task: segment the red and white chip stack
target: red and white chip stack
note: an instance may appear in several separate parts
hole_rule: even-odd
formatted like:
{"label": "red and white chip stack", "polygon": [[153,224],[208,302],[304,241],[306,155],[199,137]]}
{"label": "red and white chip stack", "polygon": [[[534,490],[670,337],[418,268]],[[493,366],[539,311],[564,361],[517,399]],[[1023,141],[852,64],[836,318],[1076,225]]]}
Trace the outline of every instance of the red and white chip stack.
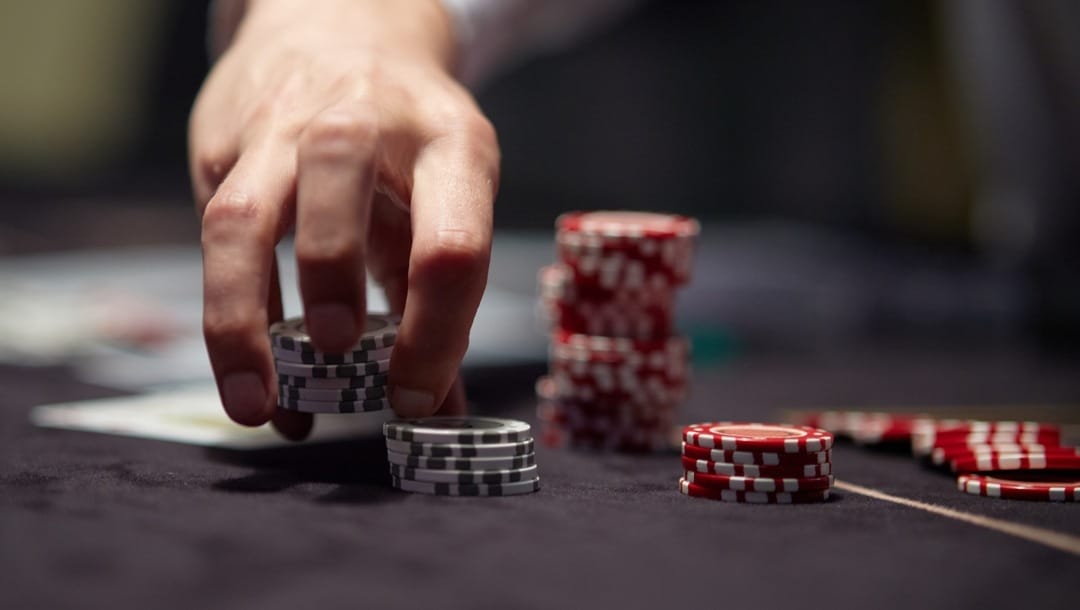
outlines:
{"label": "red and white chip stack", "polygon": [[537,381],[542,441],[545,445],[632,452],[649,452],[671,449],[678,405],[686,398],[690,376],[690,342],[674,331],[675,291],[689,282],[699,222],[689,217],[658,213],[599,211],[565,213],[556,220],[558,263],[542,268],[538,276],[542,311],[550,323],[549,375]]}

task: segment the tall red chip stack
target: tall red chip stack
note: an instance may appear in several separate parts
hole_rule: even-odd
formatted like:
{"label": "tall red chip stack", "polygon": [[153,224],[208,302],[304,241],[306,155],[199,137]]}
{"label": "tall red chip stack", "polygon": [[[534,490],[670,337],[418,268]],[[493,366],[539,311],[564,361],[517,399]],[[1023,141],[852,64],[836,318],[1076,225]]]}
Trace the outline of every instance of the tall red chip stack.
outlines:
{"label": "tall red chip stack", "polygon": [[546,445],[646,453],[671,448],[676,411],[688,393],[690,343],[674,331],[674,308],[676,291],[690,280],[693,252],[700,225],[696,220],[678,215],[635,212],[602,211],[566,213],[556,219],[558,263],[542,268],[538,277],[542,310],[550,322],[551,338],[549,363],[550,375],[538,381],[539,415],[542,425],[541,439]]}

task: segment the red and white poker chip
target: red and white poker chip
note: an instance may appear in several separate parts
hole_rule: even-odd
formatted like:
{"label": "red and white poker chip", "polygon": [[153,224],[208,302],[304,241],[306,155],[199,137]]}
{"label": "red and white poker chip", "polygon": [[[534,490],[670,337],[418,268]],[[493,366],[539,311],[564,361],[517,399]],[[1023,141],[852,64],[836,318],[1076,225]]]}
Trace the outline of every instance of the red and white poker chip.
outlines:
{"label": "red and white poker chip", "polygon": [[779,465],[787,466],[830,463],[832,455],[831,450],[817,452],[793,453],[712,449],[689,444],[684,441],[682,445],[682,452],[684,456],[697,459],[738,464],[749,464],[774,466]]}
{"label": "red and white poker chip", "polygon": [[988,476],[976,474],[968,474],[958,476],[957,485],[959,490],[969,494],[1006,499],[1037,501],[1070,502],[1080,502],[1080,479],[1076,476],[1069,478],[1063,475],[1059,478],[1051,477],[1028,478],[1021,475]]}
{"label": "red and white poker chip", "polygon": [[815,464],[777,465],[773,466],[750,464],[738,464],[696,459],[682,455],[681,462],[684,470],[707,474],[713,474],[729,476],[780,478],[795,478],[818,477],[832,474],[832,468],[831,463]]}
{"label": "red and white poker chip", "polygon": [[831,475],[816,477],[781,478],[765,477],[754,477],[723,475],[700,473],[693,470],[685,470],[683,479],[691,483],[714,489],[728,489],[740,491],[750,491],[775,493],[780,492],[793,492],[828,489],[832,487],[833,479]]}
{"label": "red and white poker chip", "polygon": [[831,449],[834,438],[833,434],[825,430],[808,426],[743,422],[707,422],[687,426],[683,432],[683,437],[687,444],[710,449],[720,449],[728,451],[763,451],[793,454],[821,452]]}
{"label": "red and white poker chip", "polygon": [[726,489],[714,489],[689,482],[684,478],[679,478],[679,484],[680,492],[690,497],[703,498],[727,502],[761,504],[798,504],[823,502],[828,500],[830,493],[829,489],[794,492],[781,492],[777,493],[769,492],[741,491]]}

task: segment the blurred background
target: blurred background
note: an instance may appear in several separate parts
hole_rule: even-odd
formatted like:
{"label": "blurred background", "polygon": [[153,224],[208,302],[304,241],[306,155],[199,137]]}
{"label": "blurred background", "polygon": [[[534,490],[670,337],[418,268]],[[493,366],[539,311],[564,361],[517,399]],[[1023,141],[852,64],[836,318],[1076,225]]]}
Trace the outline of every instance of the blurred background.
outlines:
{"label": "blurred background", "polygon": [[[496,220],[507,256],[497,261],[493,282],[512,292],[532,293],[534,268],[550,259],[554,215],[581,207],[668,210],[699,216],[705,224],[695,283],[679,307],[707,352],[759,347],[819,351],[868,340],[1075,351],[1080,345],[1080,35],[1080,4],[1066,0],[1008,1],[756,2],[669,0],[645,2],[617,22],[563,49],[509,65],[475,92],[500,133],[505,163]],[[21,285],[9,278],[29,256],[48,253],[198,244],[198,229],[190,201],[185,144],[187,114],[207,69],[205,0],[8,0],[0,5],[0,251],[8,271],[6,308]]]}

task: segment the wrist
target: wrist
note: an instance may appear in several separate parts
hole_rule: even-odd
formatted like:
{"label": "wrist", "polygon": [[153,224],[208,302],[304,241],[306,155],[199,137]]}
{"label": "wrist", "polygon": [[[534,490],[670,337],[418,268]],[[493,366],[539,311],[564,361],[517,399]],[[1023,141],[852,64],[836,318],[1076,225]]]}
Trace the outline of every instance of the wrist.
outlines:
{"label": "wrist", "polygon": [[313,3],[302,0],[231,0],[244,6],[240,35],[249,29],[287,37],[298,25],[309,24],[318,29],[319,36],[333,36],[335,32],[346,34],[351,40],[381,48],[397,55],[413,55],[435,63],[445,71],[452,72],[457,58],[457,46],[453,18],[438,0],[323,0]]}

